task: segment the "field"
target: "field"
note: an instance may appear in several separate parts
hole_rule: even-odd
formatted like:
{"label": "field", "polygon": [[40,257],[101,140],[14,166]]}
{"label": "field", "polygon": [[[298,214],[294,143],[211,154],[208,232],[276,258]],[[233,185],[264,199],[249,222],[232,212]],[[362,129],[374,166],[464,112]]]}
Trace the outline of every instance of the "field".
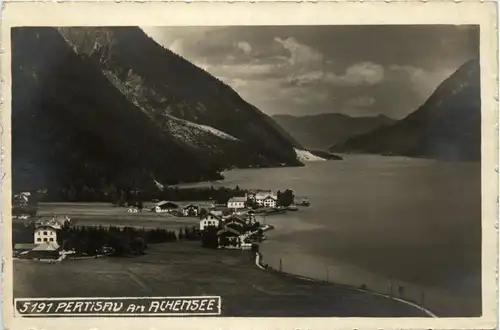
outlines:
{"label": "field", "polygon": [[[127,208],[121,207],[114,207],[110,204],[106,203],[40,203],[38,213],[41,216],[49,216],[53,214],[62,215],[68,215],[71,219],[72,224],[78,226],[96,226],[100,225],[107,226],[127,226],[151,228],[159,228],[176,230],[185,227],[199,224],[199,219],[195,217],[176,217],[168,214],[151,212],[148,208],[153,204],[146,204],[145,208],[142,212],[134,213],[128,213]],[[200,206],[205,206],[206,203]]]}
{"label": "field", "polygon": [[133,258],[109,258],[67,261],[59,264],[47,264],[18,260],[14,261],[14,297],[67,297],[167,296],[214,295],[222,297],[223,316],[271,316],[275,317],[296,316],[385,316],[427,316],[419,310],[395,301],[336,285],[313,282],[261,270],[255,266],[249,251],[217,251],[200,248],[199,242],[177,242],[150,245],[147,255]]}

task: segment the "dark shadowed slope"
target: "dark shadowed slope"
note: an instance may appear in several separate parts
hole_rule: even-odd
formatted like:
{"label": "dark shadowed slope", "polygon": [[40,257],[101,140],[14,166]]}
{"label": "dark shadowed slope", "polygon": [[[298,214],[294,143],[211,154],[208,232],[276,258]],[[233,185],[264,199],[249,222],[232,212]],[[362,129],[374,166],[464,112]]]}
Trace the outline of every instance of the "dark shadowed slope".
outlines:
{"label": "dark shadowed slope", "polygon": [[378,128],[392,124],[396,121],[383,115],[372,117],[351,117],[346,115],[335,113],[325,113],[325,114],[301,116],[283,115],[276,115],[272,118],[282,127],[287,131],[301,144],[305,147],[311,149],[320,149],[325,150],[333,144],[342,142],[352,137],[372,131]]}
{"label": "dark shadowed slope", "polygon": [[300,165],[297,161],[293,146],[297,145],[273,120],[253,106],[244,101],[234,90],[216,78],[169,50],[162,47],[137,27],[116,27],[82,28],[59,28],[61,33],[78,54],[91,59],[97,63],[109,80],[146,113],[161,122],[172,122],[172,118],[210,127],[230,135],[244,142],[244,146],[239,146],[238,158],[248,159],[247,163],[266,165],[275,165],[282,163],[293,165]]}
{"label": "dark shadowed slope", "polygon": [[480,87],[480,69],[478,60],[473,60],[466,63],[440,85],[425,103],[417,110],[404,119],[389,127],[378,129],[370,133],[350,139],[344,143],[333,146],[330,150],[337,152],[362,152],[401,155],[413,157],[425,157],[449,160],[479,160],[481,156],[481,110]]}
{"label": "dark shadowed slope", "polygon": [[[207,73],[174,54],[160,47],[137,28],[65,30],[64,36],[83,36],[83,40],[71,42],[54,28],[17,28],[12,30],[12,64],[13,88],[12,113],[13,179],[14,187],[78,187],[101,188],[111,183],[142,186],[152,184],[154,180],[164,183],[218,178],[219,170],[226,167],[254,165],[267,166],[279,164],[299,165],[293,147],[295,142],[277,129],[271,119],[241,99],[236,93]],[[83,49],[95,49],[88,57]],[[94,40],[89,34],[95,30]],[[83,34],[73,32],[86,30]]]}
{"label": "dark shadowed slope", "polygon": [[171,135],[157,127],[131,103],[90,63],[77,56],[66,44],[56,30],[49,28],[28,28],[12,30],[12,65],[13,87],[12,114],[13,176],[14,186],[78,186],[99,187],[109,182],[130,183],[134,180],[152,183],[153,179],[168,181],[179,177],[189,180],[199,179],[205,175],[215,177],[216,171],[203,163],[193,154],[175,141]]}

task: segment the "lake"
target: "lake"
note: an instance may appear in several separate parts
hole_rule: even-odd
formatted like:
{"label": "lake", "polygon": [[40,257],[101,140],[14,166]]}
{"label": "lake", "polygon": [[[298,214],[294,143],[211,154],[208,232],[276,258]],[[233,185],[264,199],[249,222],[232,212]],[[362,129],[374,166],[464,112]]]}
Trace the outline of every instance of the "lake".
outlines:
{"label": "lake", "polygon": [[274,225],[276,230],[266,233],[269,239],[261,245],[264,261],[274,268],[281,266],[284,271],[308,277],[356,286],[365,285],[376,292],[391,293],[421,303],[441,316],[479,316],[481,311],[481,163],[455,163],[432,160],[370,155],[344,155],[344,161],[312,162],[303,167],[235,170],[224,173],[226,180],[207,184],[219,186],[281,190],[292,189],[296,195],[308,197],[311,206],[281,215],[269,216],[261,220]]}

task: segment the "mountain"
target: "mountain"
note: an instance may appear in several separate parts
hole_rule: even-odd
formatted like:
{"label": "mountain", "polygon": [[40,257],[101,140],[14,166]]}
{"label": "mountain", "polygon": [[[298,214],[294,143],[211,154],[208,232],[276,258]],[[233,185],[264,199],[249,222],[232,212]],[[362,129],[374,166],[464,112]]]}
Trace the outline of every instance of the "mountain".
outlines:
{"label": "mountain", "polygon": [[220,178],[219,171],[232,166],[276,166],[281,165],[300,166],[295,148],[302,148],[270,118],[244,100],[228,86],[181,57],[163,48],[137,27],[101,28],[28,28],[12,28],[12,162],[14,187],[85,187],[97,189],[114,184],[144,186],[157,182],[172,183]]}
{"label": "mountain", "polygon": [[468,160],[481,160],[481,108],[480,85],[480,66],[478,60],[471,60],[463,65],[440,85],[424,104],[415,111],[405,118],[388,127],[384,127],[333,146],[329,151],[342,152],[360,152],[399,155],[414,157],[434,158],[453,161]]}
{"label": "mountain", "polygon": [[333,144],[336,144],[354,136],[369,132],[375,129],[392,124],[396,121],[383,115],[372,117],[351,117],[346,115],[335,113],[324,113],[326,114],[299,116],[285,115],[276,115],[272,117],[283,129],[287,131],[302,145],[307,148],[325,150]]}

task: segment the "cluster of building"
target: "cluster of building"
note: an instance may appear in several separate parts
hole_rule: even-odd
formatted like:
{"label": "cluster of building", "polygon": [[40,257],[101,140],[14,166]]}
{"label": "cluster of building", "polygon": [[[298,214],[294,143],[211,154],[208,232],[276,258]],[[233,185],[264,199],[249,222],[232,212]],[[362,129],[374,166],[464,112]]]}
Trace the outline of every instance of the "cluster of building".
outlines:
{"label": "cluster of building", "polygon": [[246,193],[244,197],[234,197],[229,199],[227,204],[227,208],[236,210],[248,208],[250,204],[258,207],[269,208],[276,208],[278,200],[277,194],[271,191],[259,191],[257,192],[250,192]]}
{"label": "cluster of building", "polygon": [[256,239],[262,239],[263,237],[258,238],[256,235],[259,231],[264,231],[271,228],[271,226],[262,226],[256,223],[255,215],[251,212],[241,213],[235,213],[228,215],[224,215],[224,212],[215,210],[209,212],[202,217],[199,228],[202,231],[210,227],[216,229],[216,234],[218,246],[220,248],[235,248],[248,249],[252,247],[252,242]]}
{"label": "cluster of building", "polygon": [[278,200],[277,195],[270,191],[258,191],[256,192],[249,192],[240,197],[233,197],[228,200],[227,205],[215,206],[206,214],[201,218],[199,227],[202,232],[208,227],[215,227],[217,230],[217,236],[219,247],[227,247],[229,241],[229,247],[238,248],[251,248],[251,243],[254,238],[256,233],[260,231],[265,231],[273,227],[266,225],[255,226],[256,220],[253,208],[276,208]]}
{"label": "cluster of building", "polygon": [[221,228],[225,226],[230,223],[235,224],[239,224],[242,228],[251,227],[256,221],[255,215],[250,211],[243,213],[231,213],[229,214],[223,210],[211,210],[206,214],[202,216],[199,225],[199,229],[202,231],[207,227],[211,226]]}
{"label": "cluster of building", "polygon": [[[228,200],[226,205],[220,205],[212,204],[208,209],[223,208],[224,207],[233,212],[238,212],[246,209],[250,209],[254,206],[264,208],[276,208],[278,200],[276,193],[269,191],[260,191],[256,192],[246,193],[245,196],[237,197],[233,197]],[[199,216],[201,208],[200,205],[191,204],[183,205],[168,201],[162,201],[155,204],[151,209],[152,212],[161,213],[167,213],[179,216],[195,217]]]}
{"label": "cluster of building", "polygon": [[[221,240],[221,244],[228,241],[233,242],[234,247],[249,248],[251,245],[250,241],[253,236],[258,230],[255,226],[256,221],[253,208],[277,208],[278,200],[277,194],[271,191],[256,191],[254,192],[248,192],[243,196],[233,197],[228,200],[226,204],[207,203],[207,205],[199,204],[184,204],[176,202],[166,201],[161,201],[153,205],[150,210],[156,213],[164,213],[184,217],[200,217],[199,230],[203,231],[208,227],[213,227],[217,229],[217,237]],[[269,229],[270,225],[259,228]]]}
{"label": "cluster of building", "polygon": [[192,204],[182,205],[175,203],[167,201],[162,201],[155,204],[151,209],[152,212],[161,213],[169,213],[178,216],[195,217],[199,216],[200,209],[199,205]]}

